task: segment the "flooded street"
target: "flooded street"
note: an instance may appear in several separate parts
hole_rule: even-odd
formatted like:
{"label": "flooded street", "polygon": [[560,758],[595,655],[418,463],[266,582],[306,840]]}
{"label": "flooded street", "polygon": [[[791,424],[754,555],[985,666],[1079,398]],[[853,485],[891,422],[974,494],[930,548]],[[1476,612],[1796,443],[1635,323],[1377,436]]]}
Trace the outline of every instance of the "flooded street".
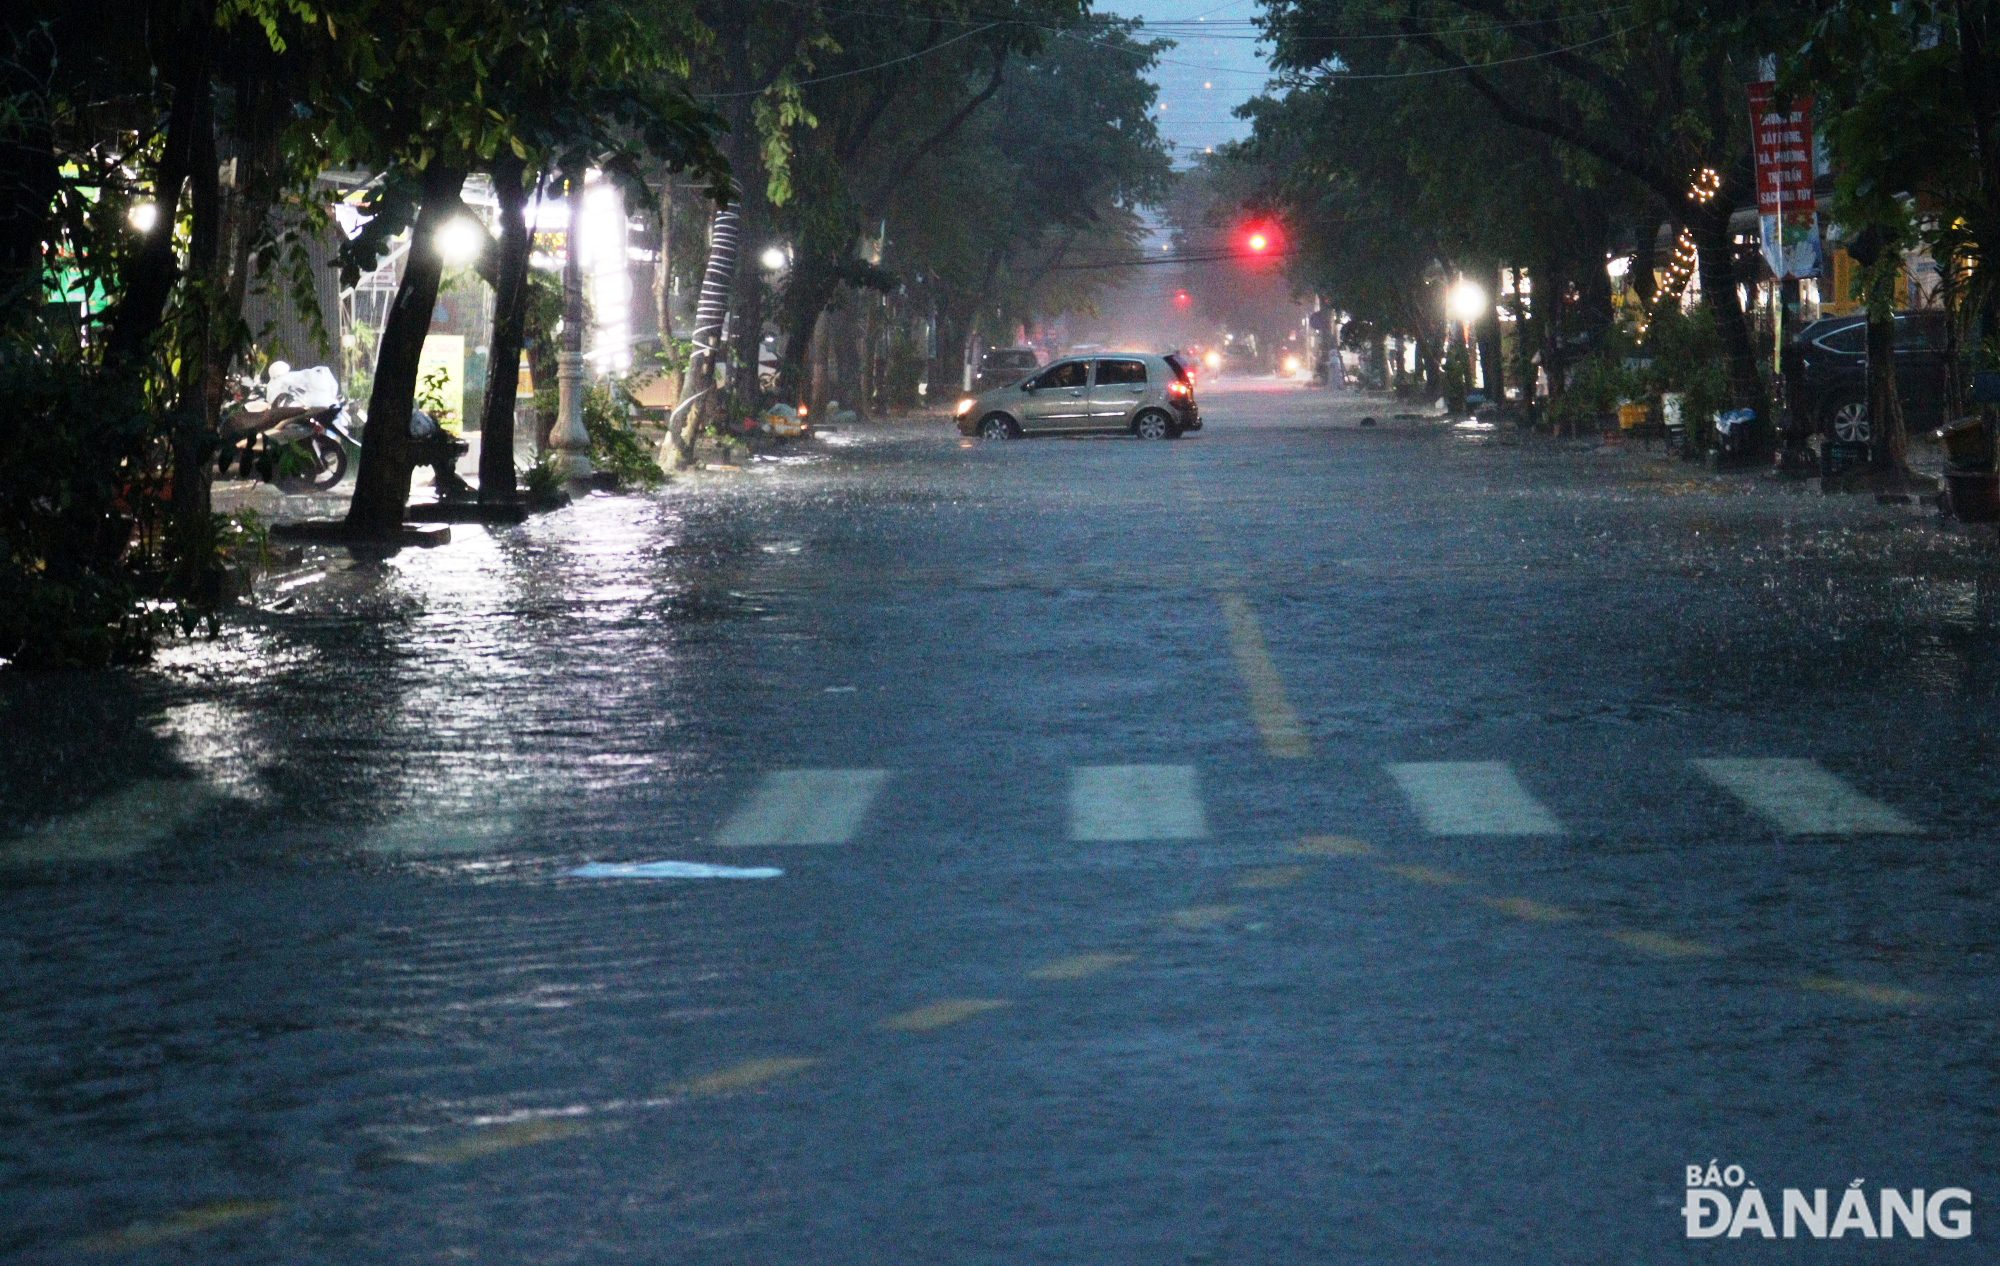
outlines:
{"label": "flooded street", "polygon": [[[212,639],[175,645],[144,670],[0,677],[0,1255],[24,1262],[1170,1262],[1693,1260],[1681,1213],[1687,1166],[1739,1165],[1761,1189],[1881,1187],[1994,1191],[2000,1174],[1993,760],[2000,672],[2000,546],[1917,505],[1888,505],[1386,412],[1381,400],[1228,380],[1202,389],[1206,430],[1179,441],[962,441],[942,421],[859,426],[740,472],[713,472],[376,559],[325,550],[275,578]],[[1787,1260],[1978,1260],[1974,1241],[1868,1246],[1845,1242],[1766,1246]],[[689,862],[674,878],[621,866]]]}

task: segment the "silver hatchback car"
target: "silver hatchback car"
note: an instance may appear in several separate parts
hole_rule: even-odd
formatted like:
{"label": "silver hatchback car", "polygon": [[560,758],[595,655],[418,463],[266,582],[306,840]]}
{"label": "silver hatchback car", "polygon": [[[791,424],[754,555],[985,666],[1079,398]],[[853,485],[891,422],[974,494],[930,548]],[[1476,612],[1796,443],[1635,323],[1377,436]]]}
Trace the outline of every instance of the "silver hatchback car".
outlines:
{"label": "silver hatchback car", "polygon": [[1033,434],[1127,433],[1146,439],[1170,439],[1201,427],[1191,376],[1176,355],[1122,353],[1072,357],[1053,362],[1026,379],[962,399],[954,409],[960,434],[990,439],[1008,439]]}

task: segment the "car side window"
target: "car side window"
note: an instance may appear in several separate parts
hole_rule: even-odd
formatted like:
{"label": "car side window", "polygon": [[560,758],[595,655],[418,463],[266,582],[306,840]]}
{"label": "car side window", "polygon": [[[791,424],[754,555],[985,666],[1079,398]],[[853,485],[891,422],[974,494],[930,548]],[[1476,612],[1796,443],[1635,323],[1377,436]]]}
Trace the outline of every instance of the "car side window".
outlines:
{"label": "car side window", "polygon": [[1830,332],[1814,340],[1820,346],[1831,351],[1858,356],[1865,351],[1866,341],[1866,325],[1857,323]]}
{"label": "car side window", "polygon": [[1896,316],[1896,343],[1898,350],[1928,350],[1941,341],[1941,331],[1938,327],[1938,323],[1930,319],[1927,312]]}
{"label": "car side window", "polygon": [[1059,363],[1035,378],[1028,385],[1034,389],[1065,388],[1081,388],[1087,384],[1087,362],[1077,361]]}
{"label": "car side window", "polygon": [[1140,360],[1103,360],[1098,363],[1097,382],[1101,385],[1112,385],[1145,384],[1147,380],[1146,365]]}

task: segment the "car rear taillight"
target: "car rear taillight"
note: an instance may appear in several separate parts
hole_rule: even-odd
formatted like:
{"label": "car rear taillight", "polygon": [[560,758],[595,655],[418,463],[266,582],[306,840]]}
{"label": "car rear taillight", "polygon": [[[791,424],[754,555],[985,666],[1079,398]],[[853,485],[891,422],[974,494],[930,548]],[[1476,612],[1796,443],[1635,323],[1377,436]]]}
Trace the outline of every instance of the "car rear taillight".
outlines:
{"label": "car rear taillight", "polygon": [[1187,396],[1192,392],[1189,384],[1182,381],[1176,380],[1168,384],[1169,394],[1179,396]]}

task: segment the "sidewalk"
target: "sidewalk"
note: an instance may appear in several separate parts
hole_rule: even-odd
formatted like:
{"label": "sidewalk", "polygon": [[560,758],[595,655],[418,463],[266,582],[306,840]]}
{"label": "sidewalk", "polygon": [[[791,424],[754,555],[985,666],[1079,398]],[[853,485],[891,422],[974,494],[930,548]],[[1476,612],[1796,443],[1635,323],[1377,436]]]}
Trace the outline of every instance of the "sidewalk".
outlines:
{"label": "sidewalk", "polygon": [[[341,517],[348,512],[359,455],[351,453],[347,472],[341,483],[327,492],[287,494],[271,484],[256,480],[218,479],[212,485],[213,508],[219,513],[255,512],[266,524]],[[479,432],[465,435],[469,448],[454,468],[460,476],[475,484],[481,448]],[[410,498],[413,503],[435,500],[434,477],[430,467],[418,467],[413,474]],[[536,459],[532,436],[516,432],[515,465],[518,471],[532,465]]]}

